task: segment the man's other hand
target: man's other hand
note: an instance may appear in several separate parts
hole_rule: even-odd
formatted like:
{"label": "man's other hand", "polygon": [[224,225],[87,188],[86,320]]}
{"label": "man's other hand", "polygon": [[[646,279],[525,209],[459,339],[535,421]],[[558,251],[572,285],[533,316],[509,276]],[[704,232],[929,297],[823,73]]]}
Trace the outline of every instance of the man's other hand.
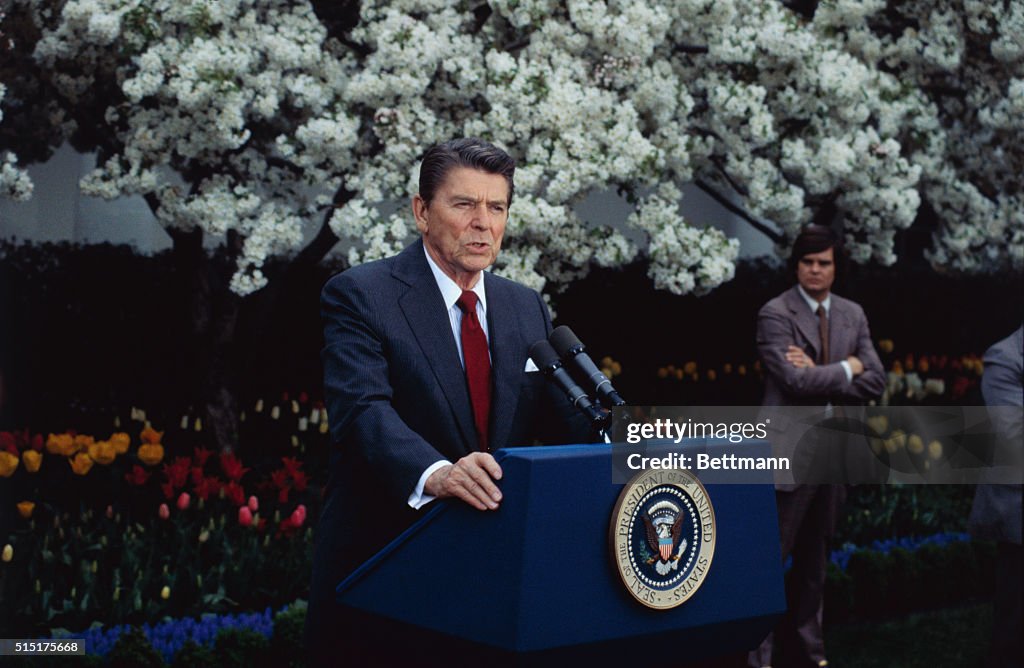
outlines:
{"label": "man's other hand", "polygon": [[857,376],[864,372],[864,366],[862,362],[855,356],[852,355],[847,358],[847,362],[850,364],[852,375]]}
{"label": "man's other hand", "polygon": [[456,497],[464,501],[478,510],[497,509],[502,496],[494,482],[502,478],[502,470],[491,454],[478,452],[462,457],[454,464],[439,469],[429,476],[424,486],[424,492],[437,498],[445,498]]}
{"label": "man's other hand", "polygon": [[814,368],[816,364],[802,349],[794,345],[789,345],[785,356],[787,361],[796,368]]}

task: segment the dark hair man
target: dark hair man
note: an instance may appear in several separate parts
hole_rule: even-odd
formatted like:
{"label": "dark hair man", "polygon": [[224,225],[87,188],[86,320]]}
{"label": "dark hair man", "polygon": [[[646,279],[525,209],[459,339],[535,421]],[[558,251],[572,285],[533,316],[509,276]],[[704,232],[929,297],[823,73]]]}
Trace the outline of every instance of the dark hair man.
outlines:
{"label": "dark hair man", "polygon": [[[838,237],[828,227],[809,225],[801,231],[794,243],[789,265],[795,274],[797,285],[766,303],[758,313],[757,338],[759,354],[766,371],[764,406],[806,405],[834,405],[864,402],[883,393],[886,376],[872,342],[865,314],[859,305],[830,292],[843,254]],[[795,637],[786,639],[794,655],[789,666],[827,666],[822,631],[822,607],[829,543],[846,490],[841,485],[778,485],[776,492],[783,559],[792,554],[787,617],[778,629],[795,629]],[[757,668],[771,665],[773,633],[749,656],[748,665]]]}
{"label": "dark hair man", "polygon": [[323,289],[321,301],[325,343],[322,355],[332,448],[323,512],[317,530],[306,635],[314,665],[330,665],[366,652],[375,655],[393,648],[361,636],[359,617],[334,604],[337,583],[416,520],[419,509],[435,499],[455,497],[482,511],[497,509],[502,499],[497,484],[503,473],[490,452],[506,446],[546,442],[582,442],[590,431],[565,398],[549,387],[528,358],[529,345],[548,336],[552,328],[547,308],[538,292],[484,271],[494,263],[501,246],[513,192],[514,160],[504,151],[480,139],[457,139],[429,148],[421,164],[419,193],[412,198],[412,209],[421,238],[393,257],[352,268],[333,277]]}

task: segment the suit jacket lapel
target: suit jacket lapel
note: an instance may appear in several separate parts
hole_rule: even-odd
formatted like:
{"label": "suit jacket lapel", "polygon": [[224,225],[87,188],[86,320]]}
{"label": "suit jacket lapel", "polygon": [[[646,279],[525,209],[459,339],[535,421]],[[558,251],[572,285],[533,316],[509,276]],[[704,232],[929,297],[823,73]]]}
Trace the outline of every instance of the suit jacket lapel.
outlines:
{"label": "suit jacket lapel", "polygon": [[[816,315],[811,311],[795,285],[786,295],[786,304],[798,329],[803,335],[805,339],[811,343],[814,353],[813,359],[816,360],[821,350],[821,345],[818,320]],[[834,336],[832,332],[835,328],[830,327],[830,353]]]}
{"label": "suit jacket lapel", "polygon": [[462,439],[461,445],[467,454],[479,448],[465,376],[458,354],[449,318],[440,292],[425,258],[421,242],[417,241],[403,251],[396,262],[392,273],[395,278],[409,285],[409,290],[398,299],[400,307],[421,348],[426,362],[431,368],[450,406]]}
{"label": "suit jacket lapel", "polygon": [[524,373],[525,359],[521,358],[521,348],[518,323],[515,313],[509,309],[510,300],[503,294],[505,286],[495,280],[485,280],[485,288],[487,295],[487,318],[492,367],[492,393],[489,440],[492,451],[506,446],[519,398],[520,388]]}

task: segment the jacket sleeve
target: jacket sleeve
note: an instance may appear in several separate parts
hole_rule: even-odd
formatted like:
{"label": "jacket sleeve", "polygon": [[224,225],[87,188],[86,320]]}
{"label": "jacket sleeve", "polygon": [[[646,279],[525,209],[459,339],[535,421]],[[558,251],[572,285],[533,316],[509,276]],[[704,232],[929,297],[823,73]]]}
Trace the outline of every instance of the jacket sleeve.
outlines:
{"label": "jacket sleeve", "polygon": [[757,326],[757,344],[760,357],[765,367],[765,371],[773,377],[784,392],[794,397],[807,398],[816,398],[839,394],[848,383],[844,369],[838,363],[807,368],[795,368],[785,357],[788,345],[796,345],[796,337],[793,330],[794,325],[789,315],[769,305],[763,306],[758,315]]}
{"label": "jacket sleeve", "polygon": [[[982,393],[987,406],[1024,406],[1024,361],[1022,357],[1020,331],[1010,337],[992,346],[986,353],[984,359],[984,371],[981,381]],[[1005,410],[995,410],[991,412],[994,428],[1010,443],[1021,443],[1024,432],[1019,411]]]}
{"label": "jacket sleeve", "polygon": [[842,395],[846,398],[863,402],[878,398],[884,390],[886,382],[885,372],[873,343],[866,316],[858,305],[856,322],[857,330],[855,356],[862,362],[864,369],[861,374],[853,378],[852,382],[845,385]]}
{"label": "jacket sleeve", "polygon": [[354,454],[365,462],[374,478],[384,483],[383,491],[395,501],[405,502],[413,491],[423,471],[438,460],[446,458],[404,422],[392,405],[393,390],[389,378],[389,362],[385,354],[385,341],[379,326],[372,322],[373,307],[363,289],[345,272],[328,282],[321,294],[321,313],[324,326],[324,347],[322,353],[326,402],[330,423],[332,441],[344,448],[355,448]]}

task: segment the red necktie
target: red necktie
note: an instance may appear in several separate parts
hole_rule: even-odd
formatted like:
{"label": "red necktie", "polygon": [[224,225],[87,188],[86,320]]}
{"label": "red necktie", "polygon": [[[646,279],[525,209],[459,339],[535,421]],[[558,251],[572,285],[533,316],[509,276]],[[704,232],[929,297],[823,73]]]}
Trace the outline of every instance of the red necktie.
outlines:
{"label": "red necktie", "polygon": [[456,303],[463,312],[461,324],[461,342],[470,397],[481,450],[488,451],[488,432],[491,395],[491,371],[487,339],[478,319],[476,308],[478,297],[473,291],[463,291]]}

